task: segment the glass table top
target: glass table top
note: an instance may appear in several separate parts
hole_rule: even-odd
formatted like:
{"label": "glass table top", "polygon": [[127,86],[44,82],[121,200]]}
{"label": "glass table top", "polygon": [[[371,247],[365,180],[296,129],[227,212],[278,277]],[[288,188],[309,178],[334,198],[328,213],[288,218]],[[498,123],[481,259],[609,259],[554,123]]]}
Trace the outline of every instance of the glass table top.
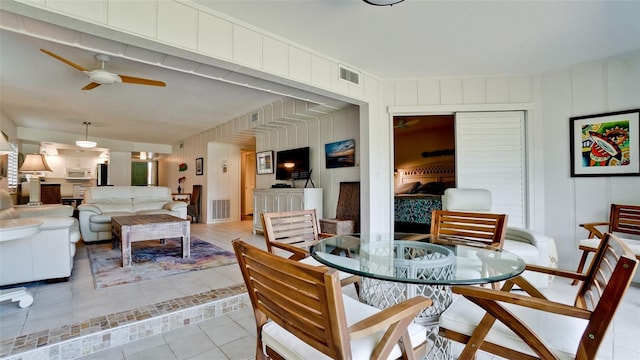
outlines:
{"label": "glass table top", "polygon": [[324,265],[349,273],[375,279],[406,283],[434,285],[461,285],[482,284],[502,281],[515,277],[524,271],[525,263],[519,256],[504,250],[468,244],[442,245],[430,243],[424,234],[394,233],[396,234],[361,234],[341,235],[323,239],[311,248],[311,253],[314,258]]}

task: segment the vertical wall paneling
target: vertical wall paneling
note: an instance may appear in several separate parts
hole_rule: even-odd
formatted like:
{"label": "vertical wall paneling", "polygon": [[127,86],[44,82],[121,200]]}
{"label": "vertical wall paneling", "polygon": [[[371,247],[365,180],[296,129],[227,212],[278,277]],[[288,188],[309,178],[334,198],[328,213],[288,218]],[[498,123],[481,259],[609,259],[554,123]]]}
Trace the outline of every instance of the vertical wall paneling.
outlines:
{"label": "vertical wall paneling", "polygon": [[311,79],[311,83],[321,88],[327,89],[331,87],[331,83],[332,65],[330,61],[324,58],[320,57],[316,55],[312,55],[311,64],[312,68]]}
{"label": "vertical wall paneling", "polygon": [[192,8],[176,2],[158,1],[158,9],[157,36],[159,40],[184,48],[193,49],[197,49],[198,29],[198,12]]}
{"label": "vertical wall paneling", "polygon": [[474,78],[472,79],[465,79],[463,82],[463,102],[466,104],[482,104],[486,103],[487,96],[486,95],[486,80],[481,78]]}
{"label": "vertical wall paneling", "polygon": [[418,82],[415,80],[402,80],[395,82],[396,92],[395,97],[395,101],[397,105],[417,105],[418,97]]}
{"label": "vertical wall paneling", "polygon": [[461,79],[444,79],[440,81],[441,90],[440,88],[441,104],[463,104],[463,83]]}
{"label": "vertical wall paneling", "polygon": [[119,28],[154,39],[157,35],[157,17],[151,16],[147,16],[147,14],[155,14],[159,11],[157,2],[148,1],[146,2],[134,2],[112,1],[108,3],[108,20],[110,25]]}
{"label": "vertical wall paneling", "polygon": [[262,69],[263,52],[262,39],[262,35],[254,31],[238,25],[233,25],[233,60],[238,63],[257,69]]}
{"label": "vertical wall paneling", "polygon": [[526,218],[526,185],[524,117],[524,112],[483,112],[481,113],[457,113],[455,122],[456,142],[456,170],[457,186],[463,188],[484,188],[490,190],[492,195],[492,211],[509,215],[509,226],[527,227]]}
{"label": "vertical wall paneling", "polygon": [[289,52],[286,44],[278,40],[265,36],[263,39],[263,67],[265,71],[280,75],[287,75],[289,68]]}
{"label": "vertical wall paneling", "polygon": [[198,49],[201,53],[228,60],[233,59],[233,26],[230,22],[203,12],[199,12],[198,25]]}
{"label": "vertical wall paneling", "polygon": [[436,105],[440,104],[441,97],[440,94],[440,85],[439,80],[435,79],[427,79],[423,80],[418,80],[418,103],[424,105]]}
{"label": "vertical wall paneling", "polygon": [[289,68],[289,76],[293,79],[301,81],[306,83],[310,83],[312,77],[311,60],[311,56],[308,52],[294,47],[290,47],[289,52],[289,62],[288,60]]}
{"label": "vertical wall paneling", "polygon": [[491,104],[508,103],[509,101],[509,84],[507,79],[503,78],[490,78],[486,80],[486,97],[487,103]]}

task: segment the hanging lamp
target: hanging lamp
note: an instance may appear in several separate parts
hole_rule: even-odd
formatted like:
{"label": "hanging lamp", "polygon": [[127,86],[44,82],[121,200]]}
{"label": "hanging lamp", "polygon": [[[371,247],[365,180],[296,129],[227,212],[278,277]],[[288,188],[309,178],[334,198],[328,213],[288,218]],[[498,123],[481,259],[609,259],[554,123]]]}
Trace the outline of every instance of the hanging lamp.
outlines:
{"label": "hanging lamp", "polygon": [[86,128],[85,136],[85,140],[78,140],[76,141],[76,145],[83,148],[92,148],[97,146],[97,143],[93,141],[89,141],[88,138],[88,126],[92,123],[90,122],[86,122],[86,121],[82,123],[85,124]]}

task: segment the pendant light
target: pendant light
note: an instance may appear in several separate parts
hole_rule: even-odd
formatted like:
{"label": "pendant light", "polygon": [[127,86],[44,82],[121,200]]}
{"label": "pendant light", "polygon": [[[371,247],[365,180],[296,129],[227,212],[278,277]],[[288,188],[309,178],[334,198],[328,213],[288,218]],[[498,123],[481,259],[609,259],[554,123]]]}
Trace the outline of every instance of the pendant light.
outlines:
{"label": "pendant light", "polygon": [[89,141],[88,138],[88,126],[92,123],[90,122],[86,122],[86,121],[82,123],[85,124],[86,128],[85,136],[85,140],[78,140],[76,141],[76,145],[83,148],[92,148],[97,146],[97,143],[93,141]]}
{"label": "pendant light", "polygon": [[362,0],[366,3],[371,5],[380,6],[391,6],[393,5],[401,2],[405,0]]}

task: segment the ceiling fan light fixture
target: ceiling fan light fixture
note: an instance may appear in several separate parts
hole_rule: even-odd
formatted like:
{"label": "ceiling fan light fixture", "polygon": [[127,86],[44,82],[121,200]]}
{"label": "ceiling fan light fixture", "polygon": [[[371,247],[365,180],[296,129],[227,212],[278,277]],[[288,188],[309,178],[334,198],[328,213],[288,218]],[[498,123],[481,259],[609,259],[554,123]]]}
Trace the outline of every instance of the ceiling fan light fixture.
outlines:
{"label": "ceiling fan light fixture", "polygon": [[401,2],[405,0],[363,0],[365,3],[376,6],[391,6],[393,5]]}
{"label": "ceiling fan light fixture", "polygon": [[77,146],[84,148],[92,148],[97,146],[97,143],[93,141],[89,141],[88,138],[88,126],[92,123],[90,122],[86,122],[86,121],[82,123],[86,125],[85,139],[83,140],[78,140],[75,142]]}

